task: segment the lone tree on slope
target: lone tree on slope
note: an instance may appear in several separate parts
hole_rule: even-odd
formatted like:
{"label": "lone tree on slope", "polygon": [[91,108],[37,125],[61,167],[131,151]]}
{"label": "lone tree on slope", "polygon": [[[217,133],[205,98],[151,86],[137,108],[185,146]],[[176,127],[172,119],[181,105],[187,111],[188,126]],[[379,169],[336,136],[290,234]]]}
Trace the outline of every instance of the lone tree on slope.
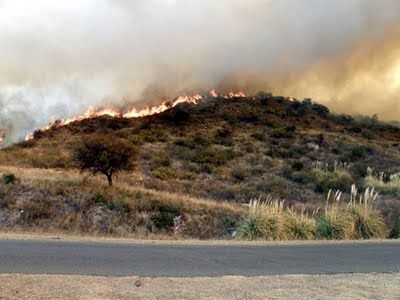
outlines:
{"label": "lone tree on slope", "polygon": [[75,150],[74,157],[78,164],[81,171],[87,170],[94,174],[100,173],[104,174],[107,178],[110,187],[113,185],[113,175],[118,172],[125,171],[130,171],[134,169],[137,155],[136,149],[128,143],[121,139],[118,139],[114,137],[104,136],[95,136],[84,139]]}

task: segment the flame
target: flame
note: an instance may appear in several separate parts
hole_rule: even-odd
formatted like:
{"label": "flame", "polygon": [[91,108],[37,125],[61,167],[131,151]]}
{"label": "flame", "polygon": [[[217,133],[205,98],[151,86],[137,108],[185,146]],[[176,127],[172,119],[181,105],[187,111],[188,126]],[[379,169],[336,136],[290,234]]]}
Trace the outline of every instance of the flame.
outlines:
{"label": "flame", "polygon": [[[53,117],[49,125],[48,125],[36,130],[44,132],[54,128],[65,126],[74,122],[78,122],[87,119],[92,119],[104,116],[124,118],[136,118],[148,116],[161,113],[177,106],[182,103],[197,105],[205,99],[206,95],[197,94],[189,96],[181,96],[172,101],[163,101],[160,105],[154,106],[148,106],[145,108],[139,110],[135,107],[129,110],[121,111],[110,106],[97,110],[93,106],[89,106],[84,114],[67,119],[57,119]],[[228,94],[220,95],[221,98],[229,100],[229,99],[242,98],[247,97],[243,92],[229,92]],[[216,90],[214,89],[210,91],[210,96],[213,98],[218,98],[219,96]],[[33,139],[34,135],[33,133],[28,133],[25,140]],[[0,133],[0,144],[2,140]]]}

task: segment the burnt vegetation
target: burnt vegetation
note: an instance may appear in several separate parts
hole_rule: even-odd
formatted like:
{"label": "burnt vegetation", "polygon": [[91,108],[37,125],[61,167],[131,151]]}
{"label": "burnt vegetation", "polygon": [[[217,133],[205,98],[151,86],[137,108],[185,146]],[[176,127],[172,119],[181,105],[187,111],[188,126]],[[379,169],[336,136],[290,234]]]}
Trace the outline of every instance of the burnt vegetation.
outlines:
{"label": "burnt vegetation", "polygon": [[[66,126],[35,134],[33,140],[17,144],[2,150],[0,154],[1,165],[72,170],[77,168],[106,175],[111,184],[113,174],[119,171],[126,171],[113,183],[141,187],[158,193],[176,193],[190,197],[203,198],[222,203],[242,204],[256,198],[262,199],[270,195],[286,200],[286,204],[295,206],[307,204],[310,211],[324,205],[326,194],[331,190],[341,190],[345,195],[350,193],[353,183],[362,188],[368,188],[366,181],[368,166],[376,173],[383,172],[390,174],[400,172],[400,129],[396,125],[383,122],[377,117],[338,115],[331,113],[328,108],[309,99],[300,100],[274,96],[269,93],[261,92],[252,97],[231,99],[215,98],[206,100],[197,105],[183,104],[157,115],[133,119],[102,117],[75,122]],[[222,216],[208,215],[209,210],[202,211],[196,218],[182,211],[184,206],[172,204],[155,209],[145,205],[157,205],[154,196],[150,201],[140,200],[141,210],[135,212],[135,226],[140,227],[140,211],[150,214],[143,224],[150,232],[171,231],[177,224],[178,217],[184,215],[185,222],[191,226],[187,236],[196,236],[193,232],[198,224],[217,222],[218,233],[210,231],[198,233],[202,237],[220,237],[230,232],[235,223],[230,215],[222,217],[224,224],[216,221]],[[83,188],[92,196],[86,195],[90,207],[101,204],[110,211],[118,211],[127,218],[137,203],[121,199],[102,189],[100,194],[92,189]],[[378,204],[389,228],[394,225],[400,214],[400,199],[397,192],[380,194]],[[346,169],[337,168],[337,163],[349,165]],[[14,185],[7,185],[8,190]]]}

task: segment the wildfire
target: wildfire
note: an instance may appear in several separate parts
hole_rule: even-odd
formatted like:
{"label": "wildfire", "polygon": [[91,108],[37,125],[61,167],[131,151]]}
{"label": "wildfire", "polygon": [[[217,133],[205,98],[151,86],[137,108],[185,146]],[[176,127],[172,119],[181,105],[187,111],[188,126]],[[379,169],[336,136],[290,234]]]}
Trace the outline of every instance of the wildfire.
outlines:
{"label": "wildfire", "polygon": [[[50,124],[37,130],[44,132],[56,127],[60,127],[65,126],[74,122],[101,117],[102,116],[118,117],[123,118],[135,118],[148,116],[161,113],[174,107],[182,103],[185,103],[197,105],[207,97],[206,95],[198,94],[188,96],[181,96],[172,101],[163,101],[160,105],[154,106],[148,106],[142,109],[133,108],[129,110],[121,111],[110,106],[97,110],[93,106],[89,106],[84,114],[67,119],[55,119]],[[216,98],[220,97],[224,99],[229,99],[242,98],[247,96],[242,92],[232,92],[219,96],[216,90],[214,88],[210,93],[211,98]],[[28,133],[25,140],[29,140],[33,138],[33,133]],[[0,145],[2,141],[1,130],[0,132]]]}

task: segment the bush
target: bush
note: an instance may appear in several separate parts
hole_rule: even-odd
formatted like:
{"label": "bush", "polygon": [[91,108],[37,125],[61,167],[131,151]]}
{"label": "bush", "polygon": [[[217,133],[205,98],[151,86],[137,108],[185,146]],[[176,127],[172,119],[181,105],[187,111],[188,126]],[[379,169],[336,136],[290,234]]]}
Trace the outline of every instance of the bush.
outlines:
{"label": "bush", "polygon": [[251,137],[259,141],[265,141],[265,134],[263,132],[259,131],[257,132],[256,132],[252,134],[251,133]]}
{"label": "bush", "polygon": [[390,233],[389,237],[393,239],[397,239],[400,238],[400,215],[396,220],[392,229]]}
{"label": "bush", "polygon": [[244,181],[246,177],[246,171],[244,169],[240,168],[236,168],[231,171],[231,176],[237,181]]}
{"label": "bush", "polygon": [[276,128],[272,134],[272,137],[277,138],[289,138],[293,137],[293,132],[290,132],[283,128]]}
{"label": "bush", "polygon": [[11,184],[15,183],[16,179],[17,179],[16,176],[12,173],[2,174],[2,179],[4,184]]}
{"label": "bush", "polygon": [[300,161],[296,161],[294,162],[293,162],[291,166],[293,170],[297,171],[301,171],[304,167],[304,164]]}
{"label": "bush", "polygon": [[229,150],[217,150],[206,148],[201,148],[203,149],[199,149],[194,153],[193,160],[194,162],[205,165],[207,164],[217,166],[223,165],[224,164],[230,160],[234,158],[235,154],[232,150],[228,149]]}
{"label": "bush", "polygon": [[316,182],[315,191],[319,193],[326,193],[330,190],[348,190],[354,182],[353,178],[347,173],[324,172],[318,171],[313,171],[316,175]]}
{"label": "bush", "polygon": [[174,219],[173,221],[174,216],[170,213],[165,211],[160,211],[156,213],[151,217],[151,219],[158,230],[167,229],[169,229],[173,227],[174,225]]}
{"label": "bush", "polygon": [[312,105],[312,110],[316,112],[319,115],[323,117],[326,117],[329,113],[329,109],[325,106],[320,104],[314,103]]}
{"label": "bush", "polygon": [[88,199],[88,205],[105,204],[109,203],[108,202],[108,199],[106,197],[103,192],[97,191]]}
{"label": "bush", "polygon": [[166,142],[168,138],[167,134],[162,129],[156,128],[152,128],[154,129],[144,130],[141,133],[140,131],[140,136],[143,141],[151,143],[158,142]]}
{"label": "bush", "polygon": [[153,176],[162,180],[165,180],[176,177],[176,170],[170,167],[159,167],[152,170],[152,174]]}

